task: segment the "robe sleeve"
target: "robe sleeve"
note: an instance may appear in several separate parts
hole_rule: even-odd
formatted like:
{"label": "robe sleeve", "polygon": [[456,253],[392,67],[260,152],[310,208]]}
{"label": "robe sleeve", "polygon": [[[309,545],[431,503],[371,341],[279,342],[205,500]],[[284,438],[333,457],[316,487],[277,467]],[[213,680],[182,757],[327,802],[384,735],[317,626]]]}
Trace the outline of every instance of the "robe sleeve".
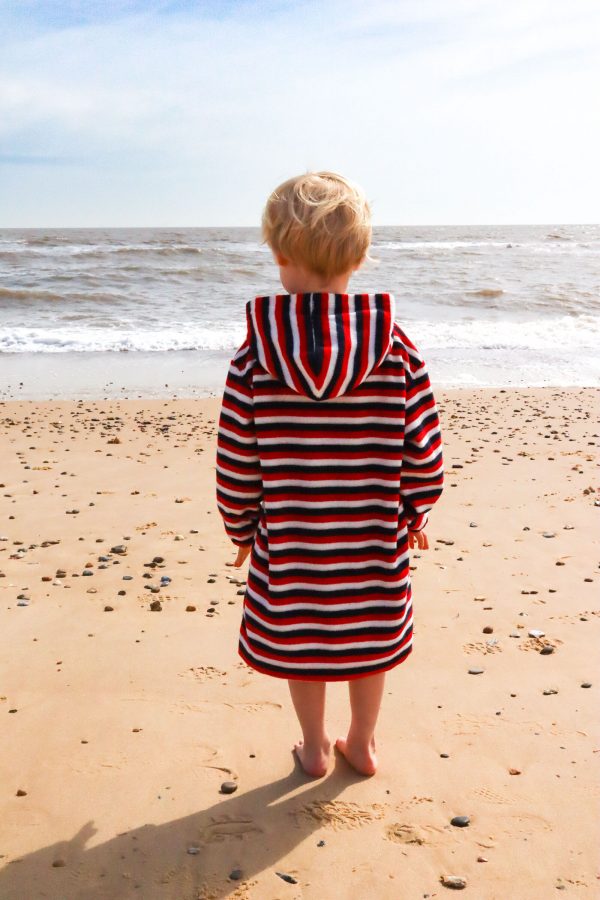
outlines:
{"label": "robe sleeve", "polygon": [[430,511],[442,493],[444,477],[441,433],[438,413],[426,366],[415,347],[409,352],[406,370],[406,416],[400,491],[407,526],[410,531],[421,531],[427,523]]}
{"label": "robe sleeve", "polygon": [[244,343],[230,362],[225,385],[218,425],[216,463],[216,493],[217,505],[222,517],[226,533],[234,544],[241,546],[249,546],[253,544],[262,506],[263,488],[254,418],[253,395],[251,379],[252,361],[248,347]]}

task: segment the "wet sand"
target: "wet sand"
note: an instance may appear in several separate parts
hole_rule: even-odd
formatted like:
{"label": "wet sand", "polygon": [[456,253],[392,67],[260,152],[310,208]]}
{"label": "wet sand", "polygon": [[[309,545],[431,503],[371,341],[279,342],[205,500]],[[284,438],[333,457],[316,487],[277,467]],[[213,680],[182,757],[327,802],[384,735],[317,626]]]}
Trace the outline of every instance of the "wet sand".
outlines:
{"label": "wet sand", "polygon": [[[236,653],[246,568],[234,569],[235,549],[225,534],[214,496],[215,432],[220,399],[0,402],[0,786],[0,898],[216,900],[220,898],[331,900],[335,898],[434,898],[453,890],[440,879],[455,875],[466,880],[465,897],[542,900],[564,889],[566,897],[593,898],[599,894],[600,787],[594,768],[600,749],[598,714],[600,613],[596,476],[600,389],[587,388],[436,390],[444,434],[446,488],[427,529],[431,550],[413,553],[414,652],[389,674],[377,733],[379,772],[362,778],[336,752],[325,779],[305,776],[290,748],[300,736],[286,682],[251,671]],[[344,734],[348,723],[347,686],[328,685],[328,720],[332,738]],[[225,780],[238,784],[232,795],[220,792]],[[450,824],[454,816],[469,816],[466,828]]]}

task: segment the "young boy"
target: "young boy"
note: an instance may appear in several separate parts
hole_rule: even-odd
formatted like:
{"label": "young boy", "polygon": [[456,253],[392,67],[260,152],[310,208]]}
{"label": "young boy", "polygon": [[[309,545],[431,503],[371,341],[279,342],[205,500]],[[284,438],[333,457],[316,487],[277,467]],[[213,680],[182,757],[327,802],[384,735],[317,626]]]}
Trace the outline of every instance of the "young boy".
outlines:
{"label": "young boy", "polygon": [[346,294],[349,279],[365,260],[371,240],[370,209],[362,191],[336,172],[317,172],[288,179],[270,195],[263,214],[262,231],[278,265],[284,294],[256,297],[246,303],[247,336],[229,365],[219,422],[216,462],[216,498],[227,534],[238,547],[237,568],[251,553],[238,648],[242,660],[260,672],[287,680],[304,738],[293,746],[303,768],[311,776],[326,774],[332,746],[324,724],[326,681],[348,680],[352,718],[347,735],[336,740],[336,747],[359,773],[373,775],[377,767],[375,731],[387,670],[405,661],[412,650],[412,606],[408,548],[428,549],[424,527],[443,486],[442,446],[437,410],[423,358],[395,319],[393,294]]}

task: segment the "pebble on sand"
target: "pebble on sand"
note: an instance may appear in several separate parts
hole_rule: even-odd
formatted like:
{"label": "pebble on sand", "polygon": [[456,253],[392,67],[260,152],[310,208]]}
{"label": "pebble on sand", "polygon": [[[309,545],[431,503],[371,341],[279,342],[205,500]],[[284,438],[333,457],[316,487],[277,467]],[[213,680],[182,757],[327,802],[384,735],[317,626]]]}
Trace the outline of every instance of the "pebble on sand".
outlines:
{"label": "pebble on sand", "polygon": [[460,816],[455,816],[451,819],[450,824],[454,826],[461,827],[465,827],[470,824],[470,820],[469,816],[463,815],[458,815]]}
{"label": "pebble on sand", "polygon": [[237,790],[238,786],[237,782],[231,781],[226,781],[221,784],[220,792],[224,794],[232,794]]}
{"label": "pebble on sand", "polygon": [[61,858],[57,858],[52,862],[52,866],[55,867],[64,867],[67,865],[66,864],[65,860]]}
{"label": "pebble on sand", "polygon": [[466,887],[467,883],[465,879],[459,876],[451,875],[447,876],[445,875],[441,875],[440,880],[443,885],[450,888],[457,889],[463,889]]}
{"label": "pebble on sand", "polygon": [[288,883],[293,884],[298,884],[297,879],[290,875],[286,873],[283,873],[276,871],[275,875],[277,875],[283,880]]}
{"label": "pebble on sand", "polygon": [[481,674],[485,671],[481,668],[471,668],[467,670],[469,674],[475,674],[473,675]]}
{"label": "pebble on sand", "polygon": [[234,868],[229,874],[229,879],[235,881],[239,880],[243,877],[243,873],[241,869],[239,868]]}
{"label": "pebble on sand", "polygon": [[162,606],[160,601],[159,600],[155,600],[150,603],[150,610],[153,611],[162,611]]}

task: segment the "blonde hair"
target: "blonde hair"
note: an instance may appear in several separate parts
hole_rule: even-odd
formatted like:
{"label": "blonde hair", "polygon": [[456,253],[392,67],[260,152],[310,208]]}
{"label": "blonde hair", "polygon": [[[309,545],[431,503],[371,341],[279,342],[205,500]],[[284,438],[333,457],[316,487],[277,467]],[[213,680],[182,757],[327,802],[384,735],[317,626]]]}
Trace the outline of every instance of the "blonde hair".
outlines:
{"label": "blonde hair", "polygon": [[262,237],[273,251],[308,270],[324,277],[331,277],[348,271],[359,264],[368,254],[372,231],[370,207],[362,189],[341,175],[333,172],[321,171],[307,173],[288,179],[276,188],[269,197],[262,216]]}

